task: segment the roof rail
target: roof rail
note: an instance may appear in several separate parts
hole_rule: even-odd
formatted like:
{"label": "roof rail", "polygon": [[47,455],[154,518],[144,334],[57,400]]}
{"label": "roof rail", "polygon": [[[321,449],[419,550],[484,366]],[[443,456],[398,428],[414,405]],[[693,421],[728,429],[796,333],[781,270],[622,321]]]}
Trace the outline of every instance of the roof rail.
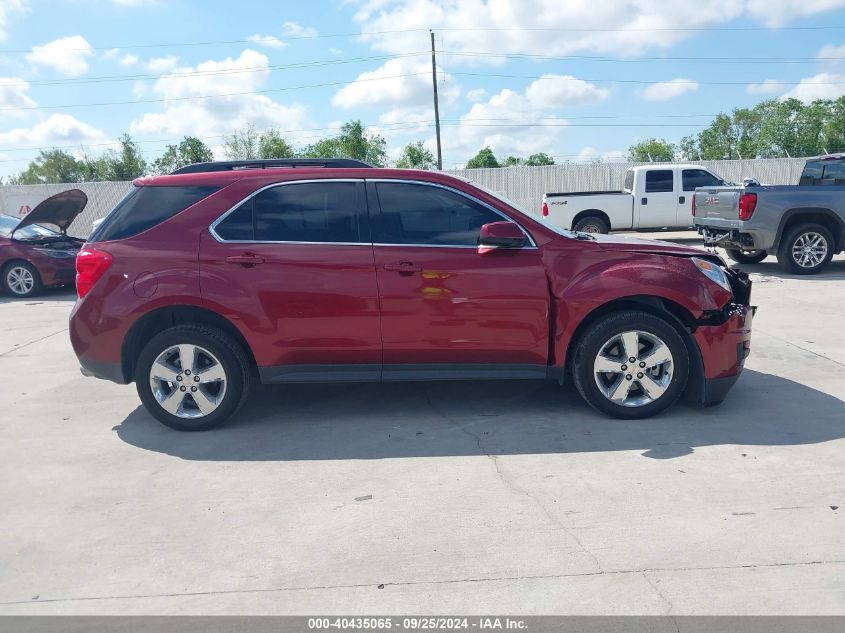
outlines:
{"label": "roof rail", "polygon": [[370,164],[358,160],[341,158],[302,158],[298,159],[278,159],[222,161],[199,163],[188,165],[171,172],[172,175],[179,174],[199,173],[253,169],[311,167],[338,168],[372,168]]}

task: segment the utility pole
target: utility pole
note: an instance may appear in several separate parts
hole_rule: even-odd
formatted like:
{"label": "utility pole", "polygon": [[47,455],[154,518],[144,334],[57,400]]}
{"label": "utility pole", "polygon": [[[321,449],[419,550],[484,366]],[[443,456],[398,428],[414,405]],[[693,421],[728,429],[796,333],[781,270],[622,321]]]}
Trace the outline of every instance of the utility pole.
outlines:
{"label": "utility pole", "polygon": [[442,170],[442,156],[439,112],[438,93],[436,69],[435,40],[435,33],[430,29],[431,45],[431,55],[432,69],[433,91],[436,137],[437,151],[437,166],[438,170]]}

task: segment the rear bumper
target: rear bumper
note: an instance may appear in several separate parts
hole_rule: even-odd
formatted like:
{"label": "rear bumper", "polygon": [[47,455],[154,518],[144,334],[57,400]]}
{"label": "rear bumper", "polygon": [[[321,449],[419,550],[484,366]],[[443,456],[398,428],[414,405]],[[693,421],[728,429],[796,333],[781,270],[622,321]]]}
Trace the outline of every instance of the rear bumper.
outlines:
{"label": "rear bumper", "polygon": [[114,382],[120,384],[128,384],[124,377],[121,365],[120,363],[105,362],[93,360],[80,356],[79,359],[81,373],[87,377],[94,377]]}
{"label": "rear bumper", "polygon": [[696,224],[695,228],[702,237],[705,246],[712,247],[718,247],[742,250],[771,250],[774,246],[760,233],[753,230],[713,227]]}

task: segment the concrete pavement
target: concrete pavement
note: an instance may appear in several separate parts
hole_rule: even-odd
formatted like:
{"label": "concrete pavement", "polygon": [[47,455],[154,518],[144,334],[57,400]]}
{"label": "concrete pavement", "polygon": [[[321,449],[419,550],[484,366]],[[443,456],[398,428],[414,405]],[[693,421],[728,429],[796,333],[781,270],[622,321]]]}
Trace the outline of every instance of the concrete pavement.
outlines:
{"label": "concrete pavement", "polygon": [[704,410],[680,405],[655,420],[622,423],[596,415],[569,388],[536,382],[264,387],[230,426],[203,434],[181,434],[157,424],[140,406],[134,389],[81,377],[67,338],[66,322],[74,296],[61,290],[24,303],[0,296],[0,614],[317,614],[464,613],[565,614],[845,614],[845,316],[845,257],[839,256],[827,273],[806,279],[780,274],[773,259],[752,267],[757,314],[752,351],[745,374],[721,407]]}

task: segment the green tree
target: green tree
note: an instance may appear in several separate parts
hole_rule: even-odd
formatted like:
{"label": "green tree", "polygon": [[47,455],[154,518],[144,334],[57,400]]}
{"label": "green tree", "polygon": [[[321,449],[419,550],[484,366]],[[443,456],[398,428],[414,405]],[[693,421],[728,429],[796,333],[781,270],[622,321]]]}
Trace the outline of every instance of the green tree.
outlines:
{"label": "green tree", "polygon": [[262,159],[277,159],[294,158],[298,155],[296,151],[275,129],[270,129],[260,134],[258,141],[258,157]]}
{"label": "green tree", "polygon": [[187,136],[177,145],[168,145],[162,156],[154,161],[152,168],[153,172],[161,174],[166,174],[187,165],[213,161],[213,154],[210,148],[203,143],[198,137]]}
{"label": "green tree", "polygon": [[340,132],[337,136],[324,139],[306,147],[302,156],[315,158],[332,157],[340,157],[361,160],[374,166],[382,167],[386,164],[386,140],[378,134],[368,134],[360,120],[354,120],[346,123],[341,127]]}
{"label": "green tree", "polygon": [[543,166],[554,165],[555,163],[552,157],[545,153],[541,152],[530,155],[525,161],[524,164],[528,166]]}
{"label": "green tree", "polygon": [[436,165],[435,157],[431,151],[425,147],[422,141],[409,143],[404,147],[401,155],[396,162],[396,167],[404,169],[420,169],[429,170],[433,169]]}
{"label": "green tree", "polygon": [[131,180],[143,176],[147,170],[147,166],[139,148],[127,133],[119,138],[121,150],[110,150],[105,155],[89,163],[89,170],[97,175],[97,179],[112,181],[122,181]]}
{"label": "green tree", "polygon": [[633,162],[669,162],[673,160],[675,152],[675,146],[664,139],[651,138],[632,145],[629,149],[629,160]]}
{"label": "green tree", "polygon": [[45,184],[82,182],[86,179],[87,171],[84,163],[68,153],[59,149],[40,151],[38,156],[14,179],[15,184]]}
{"label": "green tree", "polygon": [[509,155],[501,162],[500,167],[507,167],[520,166],[526,164],[524,160],[515,156]]}
{"label": "green tree", "polygon": [[490,147],[489,146],[482,149],[472,158],[467,162],[466,167],[467,169],[480,168],[498,168],[500,165]]}
{"label": "green tree", "polygon": [[230,160],[249,160],[258,158],[259,135],[251,124],[245,128],[234,132],[224,138],[223,146],[226,157]]}

